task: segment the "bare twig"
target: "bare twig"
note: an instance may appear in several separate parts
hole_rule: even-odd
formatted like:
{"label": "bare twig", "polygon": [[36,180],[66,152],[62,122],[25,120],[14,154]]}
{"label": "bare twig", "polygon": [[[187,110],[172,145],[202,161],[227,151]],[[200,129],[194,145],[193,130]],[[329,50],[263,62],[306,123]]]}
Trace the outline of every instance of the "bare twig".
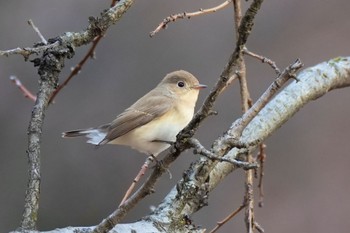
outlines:
{"label": "bare twig", "polygon": [[[245,173],[245,199],[244,197],[245,203],[244,202],[245,210],[245,219],[247,231],[249,233],[253,233],[254,211],[254,206],[253,183],[253,170],[246,170]],[[238,62],[238,66],[240,89],[242,112],[246,113],[251,106],[250,96],[248,88],[246,73],[246,67],[244,59],[241,53]],[[239,26],[241,22],[242,15],[241,10],[241,0],[234,0],[234,9],[235,17],[234,15],[235,21],[235,30],[238,39],[239,37]],[[246,156],[247,162],[250,163],[253,161],[251,153],[248,153]]]}
{"label": "bare twig", "polygon": [[244,168],[245,170],[254,169],[258,167],[257,163],[251,162],[252,163],[237,160],[233,159],[229,159],[221,157],[216,156],[215,154],[205,148],[197,139],[193,138],[189,138],[187,142],[193,149],[194,147],[194,153],[202,155],[213,161],[226,162],[230,163],[238,167]]}
{"label": "bare twig", "polygon": [[[93,43],[92,45],[86,54],[83,58],[72,70],[70,74],[65,80],[62,84],[61,83],[53,94],[50,99],[50,103],[52,103],[57,94],[66,86],[73,77],[79,73],[83,66],[90,57],[91,59],[94,55],[95,50],[99,42],[102,38],[105,35],[98,35],[93,39]],[[119,2],[119,0],[113,0],[111,4],[111,7],[114,7],[117,2]]]}
{"label": "bare twig", "polygon": [[16,55],[22,55],[25,59],[26,62],[28,60],[30,55],[34,54],[38,54],[48,49],[50,49],[58,46],[59,44],[59,42],[58,41],[54,42],[54,43],[42,46],[40,46],[33,48],[28,47],[24,48],[17,48],[1,51],[0,49],[0,56],[6,56],[18,54]]}
{"label": "bare twig", "polygon": [[241,1],[239,0],[235,0],[233,1],[234,9],[234,29],[236,33],[236,39],[238,39],[238,29],[240,25],[241,21],[243,15],[242,14]]}
{"label": "bare twig", "polygon": [[[245,196],[244,200],[245,204],[245,220],[247,233],[253,233],[254,231],[254,217],[255,219],[254,212],[254,199],[253,180],[254,176],[253,175],[254,170],[249,170],[244,173],[246,173],[245,182]],[[248,156],[247,154],[247,160],[248,162],[252,162],[252,157],[250,153]]]}
{"label": "bare twig", "polygon": [[208,233],[214,233],[221,227],[235,216],[246,206],[242,205],[239,207],[231,213],[221,221],[217,223],[217,224],[214,229],[213,229]]}
{"label": "bare twig", "polygon": [[185,18],[189,19],[192,17],[210,13],[213,13],[219,10],[224,8],[229,5],[232,1],[233,0],[226,0],[226,1],[219,5],[215,7],[207,9],[201,9],[198,11],[188,13],[188,12],[179,13],[177,14],[171,15],[167,17],[160,23],[156,29],[150,32],[150,37],[152,37],[162,29],[166,29],[167,25],[171,22],[175,22],[178,19],[185,19]]}
{"label": "bare twig", "polygon": [[38,35],[39,36],[41,40],[44,45],[47,45],[47,41],[41,33],[40,31],[35,25],[31,19],[30,20],[29,18],[28,23]]}
{"label": "bare twig", "polygon": [[60,84],[50,98],[50,103],[52,103],[57,95],[69,82],[72,78],[78,74],[86,62],[89,58],[93,57],[94,52],[96,47],[103,36],[102,35],[98,35],[100,36],[95,37],[93,41],[92,40],[92,45],[86,54],[83,58],[72,70],[69,76],[64,80],[62,84]]}
{"label": "bare twig", "polygon": [[263,207],[264,191],[263,186],[264,170],[264,166],[266,158],[266,151],[265,153],[266,146],[263,142],[261,145],[260,143],[260,150],[257,159],[259,161],[260,167],[259,172],[259,180],[258,184],[259,192],[259,204],[258,202],[259,207]]}
{"label": "bare twig", "polygon": [[265,231],[258,222],[255,221],[254,223],[254,227],[258,232],[262,233],[266,232]]}
{"label": "bare twig", "polygon": [[[156,165],[154,170],[143,185],[129,198],[112,213],[99,224],[95,228],[92,233],[108,232],[110,230],[123,219],[124,216],[136,205],[146,196],[154,192],[154,186],[156,182],[167,169],[171,161],[166,161],[161,164]],[[180,151],[175,152],[180,154]]]}
{"label": "bare twig", "polygon": [[250,51],[245,47],[243,51],[243,53],[252,57],[255,58],[259,59],[262,63],[266,63],[271,66],[272,70],[273,68],[275,72],[278,76],[281,72],[280,70],[277,66],[275,62],[270,59],[260,55],[254,53]]}
{"label": "bare twig", "polygon": [[145,173],[148,168],[150,164],[153,160],[153,157],[151,156],[149,156],[144,163],[141,168],[139,172],[128,189],[119,205],[119,207],[124,204],[124,203],[130,196],[136,184]]}
{"label": "bare twig", "polygon": [[[105,35],[101,34],[95,37],[92,42],[92,45],[86,54],[83,58],[72,70],[69,76],[64,80],[62,84],[60,84],[53,94],[50,99],[50,103],[53,103],[54,100],[57,95],[69,82],[72,78],[78,74],[88,59],[94,57],[94,53],[97,46],[100,41],[103,37]],[[114,7],[119,0],[112,0],[110,7]]]}
{"label": "bare twig", "polygon": [[22,83],[17,77],[12,75],[11,77],[10,75],[10,80],[18,87],[25,97],[30,99],[30,100],[34,101],[36,100],[36,96],[29,91]]}

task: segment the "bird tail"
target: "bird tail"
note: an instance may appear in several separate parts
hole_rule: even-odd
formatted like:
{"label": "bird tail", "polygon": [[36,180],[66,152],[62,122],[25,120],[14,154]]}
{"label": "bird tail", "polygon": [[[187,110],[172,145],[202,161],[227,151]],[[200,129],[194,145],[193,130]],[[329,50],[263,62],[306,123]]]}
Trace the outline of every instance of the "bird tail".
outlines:
{"label": "bird tail", "polygon": [[97,128],[93,128],[76,130],[64,132],[62,133],[62,137],[64,138],[68,138],[75,137],[84,136],[88,138],[87,143],[89,143],[95,145],[100,145],[101,142],[105,139],[109,125],[104,125]]}

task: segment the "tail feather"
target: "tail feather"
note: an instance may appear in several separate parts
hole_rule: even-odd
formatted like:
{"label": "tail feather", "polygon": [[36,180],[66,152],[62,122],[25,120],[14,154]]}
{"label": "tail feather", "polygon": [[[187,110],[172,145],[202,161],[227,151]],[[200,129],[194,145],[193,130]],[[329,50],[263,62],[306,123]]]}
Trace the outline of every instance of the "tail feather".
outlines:
{"label": "tail feather", "polygon": [[93,128],[77,130],[70,131],[64,132],[62,133],[62,137],[65,138],[75,137],[84,136],[88,138],[87,143],[88,143],[96,145],[100,145],[100,144],[105,138],[105,137],[107,134],[108,125],[104,125],[97,128]]}
{"label": "tail feather", "polygon": [[93,128],[90,129],[78,130],[69,131],[65,132],[62,133],[62,137],[64,138],[75,137],[84,136],[91,130],[93,130]]}

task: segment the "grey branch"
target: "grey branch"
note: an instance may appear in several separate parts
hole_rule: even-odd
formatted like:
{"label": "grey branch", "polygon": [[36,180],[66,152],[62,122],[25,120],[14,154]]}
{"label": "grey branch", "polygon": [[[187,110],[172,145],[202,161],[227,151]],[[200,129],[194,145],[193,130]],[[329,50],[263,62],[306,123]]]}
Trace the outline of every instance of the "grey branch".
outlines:
{"label": "grey branch", "polygon": [[38,54],[49,49],[56,48],[59,46],[64,45],[71,48],[78,47],[90,43],[96,36],[105,34],[106,30],[111,26],[117,22],[122,16],[131,6],[135,0],[120,0],[115,6],[110,8],[106,12],[102,13],[100,18],[96,18],[90,17],[90,23],[88,27],[84,30],[80,32],[67,32],[63,35],[59,37],[52,39],[48,39],[48,45],[44,45],[38,44],[32,48],[18,48],[2,51],[0,49],[0,56],[7,56],[16,54],[21,55],[27,60],[31,54]]}
{"label": "grey branch", "polygon": [[92,42],[97,35],[103,35],[110,26],[117,22],[133,3],[133,0],[121,0],[113,7],[101,14],[101,19],[90,18],[90,23],[86,30],[79,32],[72,32],[66,33],[62,36],[47,41],[51,44],[41,46],[38,43],[37,47],[29,49],[22,49],[18,48],[13,50],[0,51],[0,55],[22,54],[27,59],[32,54],[42,52],[42,57],[34,59],[34,65],[39,67],[38,71],[39,77],[39,88],[29,124],[28,131],[28,148],[27,152],[29,167],[29,178],[25,198],[24,211],[20,228],[23,230],[36,230],[37,224],[39,206],[40,188],[41,177],[40,166],[40,160],[41,140],[44,120],[46,111],[48,107],[50,98],[58,85],[58,81],[59,75],[64,65],[65,59],[73,57],[74,53],[74,48]]}
{"label": "grey branch", "polygon": [[47,45],[47,41],[43,35],[41,33],[39,29],[35,26],[34,22],[30,19],[29,18],[28,23],[38,35],[44,45]]}
{"label": "grey branch", "polygon": [[0,50],[0,56],[8,56],[16,54],[21,55],[27,60],[31,54],[38,54],[48,49],[56,47],[59,45],[59,42],[57,41],[51,44],[41,46],[32,48],[28,47],[24,48],[16,48],[3,51]]}
{"label": "grey branch", "polygon": [[[299,82],[294,81],[283,90],[262,109],[259,113],[247,126],[243,131],[240,139],[242,143],[253,146],[246,148],[232,148],[228,153],[223,154],[223,158],[232,159],[237,158],[240,154],[250,152],[256,149],[257,144],[250,142],[263,141],[266,139],[303,107],[308,103],[321,97],[330,91],[333,90],[350,86],[350,57],[344,58],[336,58],[304,70],[298,76]],[[137,222],[129,224],[120,224],[113,228],[110,232],[132,232],[133,230],[137,232],[172,232],[174,222],[185,216],[190,216],[201,209],[205,204],[207,193],[211,191],[230,173],[236,170],[236,166],[230,163],[215,162],[202,157],[185,172],[184,176],[168,194],[160,205],[148,216]],[[58,233],[89,232],[95,227],[69,227],[50,231],[46,233]],[[189,226],[182,226],[176,225],[177,232],[204,232],[204,229],[197,228],[192,230]],[[218,145],[214,145],[213,150],[219,152]],[[222,136],[219,140],[224,140]]]}
{"label": "grey branch", "polygon": [[189,138],[187,142],[187,144],[188,142],[193,149],[194,147],[194,154],[198,154],[202,155],[211,160],[215,161],[231,163],[231,164],[236,166],[237,167],[246,169],[253,169],[258,167],[258,164],[256,163],[251,163],[242,161],[235,159],[230,159],[216,156],[215,154],[205,148],[197,139],[193,138]]}

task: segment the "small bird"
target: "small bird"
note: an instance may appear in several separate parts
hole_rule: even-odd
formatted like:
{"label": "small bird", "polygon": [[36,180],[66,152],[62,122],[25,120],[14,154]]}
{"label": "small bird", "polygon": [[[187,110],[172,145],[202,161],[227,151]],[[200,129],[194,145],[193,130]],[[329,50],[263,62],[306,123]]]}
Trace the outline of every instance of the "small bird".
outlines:
{"label": "small bird", "polygon": [[84,136],[88,138],[87,142],[99,146],[106,144],[115,144],[129,146],[147,155],[155,157],[170,146],[170,142],[176,142],[176,136],[190,121],[193,117],[194,109],[200,89],[206,88],[206,85],[200,84],[196,77],[184,70],[179,70],[167,74],[161,82],[152,90],[142,97],[118,116],[110,123],[94,128],[84,129],[65,132],[61,136],[65,138],[72,137]]}

